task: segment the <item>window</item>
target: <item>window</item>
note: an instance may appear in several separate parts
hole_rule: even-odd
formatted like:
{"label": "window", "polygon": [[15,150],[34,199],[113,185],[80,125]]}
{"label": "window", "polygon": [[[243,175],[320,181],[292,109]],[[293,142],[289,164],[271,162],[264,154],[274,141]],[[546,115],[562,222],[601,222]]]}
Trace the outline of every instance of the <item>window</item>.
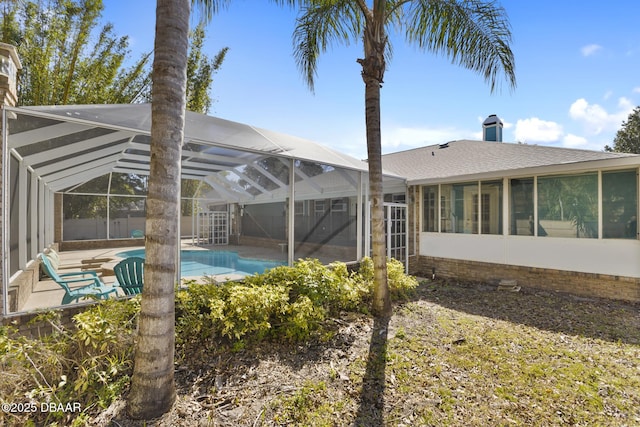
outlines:
{"label": "window", "polygon": [[618,238],[633,239],[637,238],[637,179],[635,170],[628,171],[615,171],[602,173],[602,194],[603,238]]}
{"label": "window", "polygon": [[538,236],[586,238],[598,238],[598,183],[597,172],[579,175],[542,177],[538,179]]}
{"label": "window", "polygon": [[477,202],[478,192],[478,183],[472,183],[453,184],[441,185],[440,209],[441,213],[441,231],[452,233],[478,233],[478,206]]}
{"label": "window", "polygon": [[320,216],[324,215],[325,211],[325,201],[323,200],[315,200],[314,203],[314,211],[317,217],[319,214]]}
{"label": "window", "polygon": [[510,179],[510,235],[519,235],[534,236],[534,178],[522,178],[520,179]]}
{"label": "window", "polygon": [[481,234],[502,234],[502,181],[489,181],[487,182],[481,182],[481,203],[480,207],[481,211]]}
{"label": "window", "polygon": [[437,219],[437,208],[438,186],[425,186],[423,189],[423,232],[438,232]]}
{"label": "window", "polygon": [[334,212],[346,212],[347,210],[347,200],[342,198],[340,199],[331,199],[331,211]]}
{"label": "window", "polygon": [[387,203],[402,203],[402,204],[406,203],[406,194],[404,193],[395,193],[393,194],[384,194],[384,202]]}

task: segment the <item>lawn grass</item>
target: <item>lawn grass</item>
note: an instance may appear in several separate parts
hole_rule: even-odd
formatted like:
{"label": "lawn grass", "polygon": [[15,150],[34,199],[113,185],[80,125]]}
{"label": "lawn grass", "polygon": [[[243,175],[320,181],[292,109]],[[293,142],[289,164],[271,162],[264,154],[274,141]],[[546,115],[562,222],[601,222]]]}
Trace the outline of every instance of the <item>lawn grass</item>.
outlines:
{"label": "lawn grass", "polygon": [[[269,420],[296,425],[316,425],[310,420],[322,420],[320,425],[521,426],[640,426],[640,314],[636,305],[530,290],[517,293],[499,292],[494,287],[439,283],[423,283],[416,299],[398,307],[387,325],[371,328],[371,338],[385,334],[385,339],[375,350],[372,346],[346,365],[348,381],[330,375],[320,383],[308,383],[296,391],[297,400],[284,396],[275,400]],[[308,395],[307,406],[294,405],[309,387],[316,387],[317,391]],[[292,418],[292,404],[297,415]]]}

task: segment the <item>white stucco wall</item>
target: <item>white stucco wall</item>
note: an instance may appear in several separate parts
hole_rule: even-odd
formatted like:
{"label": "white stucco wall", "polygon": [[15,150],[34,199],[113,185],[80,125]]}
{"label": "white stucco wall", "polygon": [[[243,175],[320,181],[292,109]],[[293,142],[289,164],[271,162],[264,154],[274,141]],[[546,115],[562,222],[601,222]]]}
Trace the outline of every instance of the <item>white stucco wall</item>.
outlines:
{"label": "white stucco wall", "polygon": [[571,271],[632,277],[640,277],[640,241],[623,239],[588,239],[548,237],[511,236],[440,233],[420,233],[420,255],[444,258],[460,259],[484,262]]}

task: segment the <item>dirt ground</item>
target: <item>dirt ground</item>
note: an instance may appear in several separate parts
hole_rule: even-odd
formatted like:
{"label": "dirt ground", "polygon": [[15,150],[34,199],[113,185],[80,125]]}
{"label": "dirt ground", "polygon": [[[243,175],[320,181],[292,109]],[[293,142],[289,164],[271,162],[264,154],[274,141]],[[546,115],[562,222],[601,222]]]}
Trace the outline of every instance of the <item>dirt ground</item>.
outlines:
{"label": "dirt ground", "polygon": [[[385,372],[386,343],[397,336],[434,335],[435,311],[451,310],[491,322],[509,322],[564,337],[579,336],[588,338],[589,342],[623,342],[640,353],[640,305],[523,288],[518,292],[503,292],[490,285],[469,283],[423,282],[413,300],[395,307],[393,317],[388,321],[375,321],[366,315],[346,314],[332,321],[328,332],[308,343],[292,346],[272,343],[214,355],[194,355],[192,359],[179,364],[176,369],[177,400],[172,410],[160,418],[146,423],[126,418],[123,400],[117,401],[90,422],[92,426],[259,426],[286,425],[360,425],[365,426],[400,425],[422,425],[412,418],[412,408],[433,404],[428,395],[417,390],[402,390],[396,386],[394,373]],[[308,410],[304,400],[317,400],[316,409],[326,402],[332,402],[331,419],[296,418],[307,421],[295,422],[297,410]],[[463,329],[457,331],[433,345],[456,346],[471,338]]]}

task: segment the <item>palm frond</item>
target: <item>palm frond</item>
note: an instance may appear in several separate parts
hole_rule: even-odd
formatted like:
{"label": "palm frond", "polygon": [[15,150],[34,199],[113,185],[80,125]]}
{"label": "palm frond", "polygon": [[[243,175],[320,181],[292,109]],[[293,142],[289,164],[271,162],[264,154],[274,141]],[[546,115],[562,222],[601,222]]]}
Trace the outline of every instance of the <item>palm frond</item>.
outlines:
{"label": "palm frond", "polygon": [[319,56],[334,44],[341,43],[348,45],[361,37],[363,32],[363,15],[359,8],[355,7],[353,2],[349,0],[310,0],[301,10],[293,36],[294,58],[309,87],[313,92]]}
{"label": "palm frond", "polygon": [[227,7],[231,0],[192,0],[191,2],[194,7],[199,11],[201,22],[207,23],[211,21],[213,15],[217,14],[220,9]]}
{"label": "palm frond", "polygon": [[511,30],[505,10],[496,1],[468,0],[415,0],[406,7],[405,24],[407,39],[411,42],[416,42],[420,48],[449,57],[452,62],[479,73],[489,84],[492,93],[498,84],[498,76],[503,72],[510,87],[514,89],[516,85],[514,56],[510,48]]}
{"label": "palm frond", "polygon": [[[191,0],[192,5],[199,13],[201,23],[209,23],[214,15],[218,13],[219,10],[228,6],[231,2],[231,0]],[[301,7],[308,2],[307,0],[270,0],[278,6]]]}

